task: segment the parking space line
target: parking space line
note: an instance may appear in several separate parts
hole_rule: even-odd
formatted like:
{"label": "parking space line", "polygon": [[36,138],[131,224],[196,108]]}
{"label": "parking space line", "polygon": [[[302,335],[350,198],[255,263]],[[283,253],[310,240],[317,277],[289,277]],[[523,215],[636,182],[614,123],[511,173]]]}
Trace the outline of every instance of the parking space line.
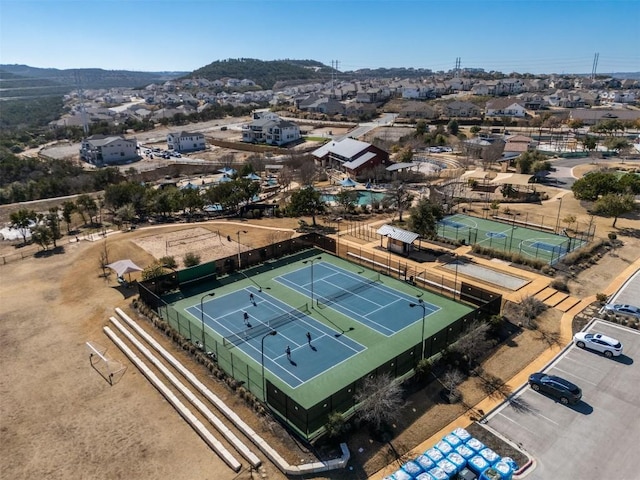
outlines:
{"label": "parking space line", "polygon": [[[573,358],[569,356],[564,357],[573,362],[578,363],[582,366],[580,367],[586,367],[599,373],[605,374],[603,373],[605,372],[601,370],[593,367],[584,363],[582,359]],[[580,352],[584,352],[585,355],[596,355],[597,357],[597,353],[593,353],[584,351],[582,349],[576,348],[575,350]]]}
{"label": "parking space line", "polygon": [[579,379],[583,382],[587,383],[593,386],[597,386],[598,384],[589,381],[580,376],[566,370],[564,370],[554,365],[553,369],[557,370],[565,374]]}
{"label": "parking space line", "polygon": [[[616,324],[611,322],[607,322],[600,319],[597,319],[592,325],[592,327],[597,323],[607,327],[610,327],[625,331],[625,332],[630,333],[637,335],[640,335],[640,331],[636,330],[633,330],[627,327]],[[590,327],[590,331],[592,330]]]}
{"label": "parking space line", "polygon": [[517,426],[520,429],[526,430],[532,434],[537,436],[536,432],[524,426],[518,422],[508,416],[501,413],[499,413],[500,416],[511,422]]}

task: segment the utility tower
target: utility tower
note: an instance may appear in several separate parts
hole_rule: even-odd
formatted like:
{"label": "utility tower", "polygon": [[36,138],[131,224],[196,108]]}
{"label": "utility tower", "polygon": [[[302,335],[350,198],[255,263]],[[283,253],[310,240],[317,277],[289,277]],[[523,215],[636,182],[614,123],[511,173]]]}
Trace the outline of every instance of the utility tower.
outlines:
{"label": "utility tower", "polygon": [[460,77],[461,58],[462,57],[457,57],[456,60],[454,71],[454,77],[456,78]]}
{"label": "utility tower", "polygon": [[594,55],[594,59],[592,68],[591,77],[592,80],[595,79],[596,75],[598,61],[599,59],[599,53],[595,53]]}

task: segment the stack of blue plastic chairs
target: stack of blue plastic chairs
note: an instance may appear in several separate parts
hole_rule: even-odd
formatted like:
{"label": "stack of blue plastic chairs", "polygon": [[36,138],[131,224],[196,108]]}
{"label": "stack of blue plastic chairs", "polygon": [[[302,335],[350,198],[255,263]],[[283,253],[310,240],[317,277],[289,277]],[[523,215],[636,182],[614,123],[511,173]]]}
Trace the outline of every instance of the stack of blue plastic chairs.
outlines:
{"label": "stack of blue plastic chairs", "polygon": [[482,480],[511,480],[517,466],[511,458],[501,458],[498,454],[470,435],[465,429],[457,428],[451,433],[447,435],[433,447],[429,449],[415,459],[407,462],[398,470],[383,480],[448,480],[453,478],[466,467],[473,471]]}

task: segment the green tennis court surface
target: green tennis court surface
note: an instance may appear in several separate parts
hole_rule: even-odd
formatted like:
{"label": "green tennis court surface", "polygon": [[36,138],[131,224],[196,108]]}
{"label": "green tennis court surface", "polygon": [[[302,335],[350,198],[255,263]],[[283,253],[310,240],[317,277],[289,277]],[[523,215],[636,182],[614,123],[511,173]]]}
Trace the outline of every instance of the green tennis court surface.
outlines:
{"label": "green tennis court surface", "polygon": [[408,375],[422,357],[427,358],[439,352],[455,339],[481,313],[479,309],[418,288],[413,285],[352,263],[317,249],[308,249],[288,256],[266,261],[251,268],[221,276],[207,276],[203,281],[164,295],[161,313],[182,335],[209,352],[221,369],[277,412],[308,439],[320,433],[329,411],[347,412],[353,406],[353,395],[363,378],[376,372],[388,372],[393,378]]}
{"label": "green tennis court surface", "polygon": [[568,253],[587,243],[583,238],[571,237],[520,226],[515,219],[512,223],[504,223],[460,214],[456,214],[445,218],[439,222],[437,231],[439,236],[453,240],[464,241],[471,245],[477,245],[501,251],[518,253],[523,256],[537,258],[552,264],[558,261]]}

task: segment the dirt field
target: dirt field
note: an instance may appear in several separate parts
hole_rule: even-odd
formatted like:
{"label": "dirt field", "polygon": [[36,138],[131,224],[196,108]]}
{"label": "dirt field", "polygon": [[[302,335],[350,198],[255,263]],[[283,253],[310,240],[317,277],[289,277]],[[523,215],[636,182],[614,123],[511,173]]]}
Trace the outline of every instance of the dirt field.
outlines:
{"label": "dirt field", "polygon": [[[223,480],[257,478],[246,472],[238,476],[226,467],[138,371],[103,334],[102,329],[116,306],[128,309],[132,294],[117,287],[116,277],[102,278],[98,259],[105,241],[65,243],[64,253],[13,261],[0,267],[0,357],[3,367],[1,376],[0,431],[3,453],[0,463],[0,477],[16,479],[37,478],[65,479],[137,478],[212,479]],[[438,400],[436,386],[410,395],[406,414],[395,428],[394,448],[401,453],[413,447],[461,413],[464,405],[444,405]],[[538,355],[553,339],[558,327],[558,313],[552,310],[542,319],[539,331],[525,331],[508,344],[500,347],[485,365],[485,371],[506,380]],[[155,227],[106,237],[110,260],[129,258],[140,265],[148,265],[163,249],[176,230],[185,230],[185,225]],[[635,236],[620,236],[625,246],[605,256],[594,266],[570,281],[570,288],[576,297],[599,293],[626,265],[640,256],[640,240],[636,229]],[[193,234],[219,231],[223,244],[241,228],[249,232],[241,237],[241,244],[252,248],[272,241],[275,235],[283,235],[298,224],[296,219],[256,221],[257,229],[247,222],[227,222],[186,226]],[[349,440],[353,470],[334,473],[314,478],[365,478],[393,459],[394,454],[364,431]],[[195,364],[191,363],[210,387],[233,406],[255,429],[270,439],[293,464],[311,456],[288,441],[283,430],[260,421],[224,387],[206,376]],[[90,367],[85,341],[96,341],[109,347],[109,354],[129,367],[119,383],[112,387]],[[472,378],[461,387],[466,405],[471,405],[487,394],[479,378]],[[562,204],[563,214],[574,212],[586,218],[583,208],[568,194]],[[285,477],[267,461],[261,478],[280,479]],[[529,208],[550,215],[557,211],[557,201]],[[612,219],[597,219],[599,236],[611,230]],[[638,225],[636,218],[618,220],[618,232]],[[190,359],[173,348],[176,355],[189,365]],[[144,242],[152,233],[156,239],[150,246]],[[14,250],[10,245],[3,244],[0,251]],[[230,249],[236,252],[237,244],[230,242]]]}

